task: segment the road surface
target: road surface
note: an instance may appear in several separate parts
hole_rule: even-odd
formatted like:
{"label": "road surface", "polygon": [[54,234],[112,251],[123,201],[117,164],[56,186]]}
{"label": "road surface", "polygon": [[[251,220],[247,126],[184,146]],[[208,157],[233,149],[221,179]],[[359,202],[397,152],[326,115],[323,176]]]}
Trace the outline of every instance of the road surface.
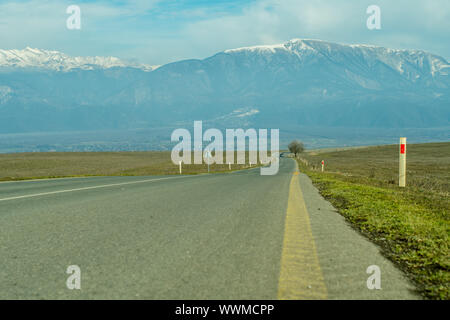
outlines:
{"label": "road surface", "polygon": [[[380,254],[379,248],[354,231],[334,209],[318,193],[306,176],[298,172],[294,160],[281,158],[279,173],[275,176],[261,176],[258,168],[233,173],[190,176],[120,177],[103,177],[45,180],[0,183],[0,299],[411,299],[417,299],[414,288],[402,273]],[[369,276],[365,271],[369,265],[378,265],[381,271],[381,290],[369,290],[366,283]],[[80,266],[81,274],[81,289],[69,290],[65,284],[70,275],[65,272],[70,265]]]}

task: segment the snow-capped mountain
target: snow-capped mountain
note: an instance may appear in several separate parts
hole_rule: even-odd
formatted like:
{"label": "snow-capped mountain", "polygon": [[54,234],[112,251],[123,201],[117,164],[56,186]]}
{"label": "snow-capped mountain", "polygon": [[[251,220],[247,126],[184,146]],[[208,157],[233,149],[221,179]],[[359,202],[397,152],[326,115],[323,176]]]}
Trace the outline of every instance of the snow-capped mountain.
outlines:
{"label": "snow-capped mountain", "polygon": [[[216,56],[232,56],[236,60],[241,60],[254,65],[262,64],[267,67],[278,76],[282,73],[288,74],[299,73],[295,76],[305,77],[305,72],[312,68],[310,76],[314,79],[322,72],[325,82],[335,78],[348,84],[352,84],[357,88],[361,88],[377,90],[385,87],[418,85],[424,87],[437,87],[448,88],[449,82],[450,64],[442,57],[419,50],[399,50],[367,45],[346,45],[327,42],[319,40],[310,40],[294,39],[283,44],[264,46],[247,47],[227,50]],[[322,89],[328,91],[328,87]]]}
{"label": "snow-capped mountain", "polygon": [[313,62],[315,59],[322,58],[328,59],[335,64],[342,64],[346,65],[349,63],[356,65],[369,72],[378,63],[383,63],[390,68],[412,81],[417,81],[421,76],[436,75],[448,76],[450,71],[450,64],[443,58],[426,52],[421,50],[404,50],[392,49],[368,45],[346,45],[317,40],[311,40],[293,39],[283,44],[264,46],[257,46],[226,50],[224,53],[231,54],[242,54],[262,56],[268,57],[279,54],[286,54],[296,56],[303,63]]}
{"label": "snow-capped mountain", "polygon": [[419,50],[400,50],[364,45],[346,45],[316,40],[295,39],[282,44],[225,50],[203,60],[186,60],[168,64],[155,68],[129,65],[115,58],[73,58],[58,52],[32,49],[0,51],[0,132],[51,131],[157,127],[188,123],[194,120],[212,121],[215,126],[241,125],[264,128],[292,128],[296,126],[357,127],[369,128],[416,127],[448,127],[450,123],[450,64],[442,57]]}
{"label": "snow-capped mountain", "polygon": [[106,69],[116,67],[126,67],[137,68],[146,71],[153,71],[157,66],[151,66],[143,64],[138,64],[126,62],[114,57],[101,57],[97,56],[93,57],[72,57],[58,51],[42,50],[28,47],[22,50],[0,50],[0,67],[30,68],[39,69],[43,69],[68,72],[73,69],[92,70],[97,68]]}

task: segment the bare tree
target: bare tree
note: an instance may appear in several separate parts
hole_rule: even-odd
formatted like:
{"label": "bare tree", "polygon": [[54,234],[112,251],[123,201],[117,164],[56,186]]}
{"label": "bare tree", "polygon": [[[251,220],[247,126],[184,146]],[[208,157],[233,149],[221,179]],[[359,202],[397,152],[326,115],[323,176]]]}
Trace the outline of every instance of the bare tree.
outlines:
{"label": "bare tree", "polygon": [[297,156],[297,154],[301,153],[304,151],[304,147],[303,143],[298,140],[293,140],[288,146],[289,149],[292,154],[293,152],[296,158]]}

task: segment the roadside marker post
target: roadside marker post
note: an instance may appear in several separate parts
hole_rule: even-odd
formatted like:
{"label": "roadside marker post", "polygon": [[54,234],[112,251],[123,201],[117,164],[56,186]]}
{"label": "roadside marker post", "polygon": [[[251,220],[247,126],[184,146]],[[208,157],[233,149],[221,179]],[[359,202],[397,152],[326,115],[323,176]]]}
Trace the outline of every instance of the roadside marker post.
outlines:
{"label": "roadside marker post", "polygon": [[207,150],[204,155],[204,157],[208,160],[206,161],[207,163],[208,169],[208,173],[210,173],[210,162],[211,154],[209,150]]}
{"label": "roadside marker post", "polygon": [[401,137],[400,140],[400,144],[399,163],[399,186],[402,187],[406,187],[406,137]]}
{"label": "roadside marker post", "polygon": [[182,173],[182,161],[179,161],[179,172],[181,176]]}
{"label": "roadside marker post", "polygon": [[322,167],[321,171],[324,172],[324,161],[323,159],[321,163]]}
{"label": "roadside marker post", "polygon": [[231,162],[228,163],[229,167],[230,172],[231,170]]}

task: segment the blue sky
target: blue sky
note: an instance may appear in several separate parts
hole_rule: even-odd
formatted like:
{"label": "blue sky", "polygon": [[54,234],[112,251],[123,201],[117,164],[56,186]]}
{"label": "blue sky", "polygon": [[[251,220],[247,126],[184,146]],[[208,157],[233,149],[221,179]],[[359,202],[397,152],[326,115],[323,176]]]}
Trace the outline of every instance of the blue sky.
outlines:
{"label": "blue sky", "polygon": [[[17,1],[1,0],[0,5],[0,49],[21,49],[28,46],[36,48],[58,50],[71,55],[90,55],[113,56],[155,65],[191,58],[204,58],[226,49],[252,45],[281,43],[293,38],[311,38],[346,43],[364,43],[396,48],[424,49],[450,59],[450,1],[446,0],[302,0],[183,0],[179,1],[171,0],[97,0],[70,1],[62,0],[29,0]],[[66,25],[66,7],[74,4],[81,8],[82,30],[67,30]],[[380,6],[382,30],[368,30],[366,26],[366,8],[373,4]]]}

